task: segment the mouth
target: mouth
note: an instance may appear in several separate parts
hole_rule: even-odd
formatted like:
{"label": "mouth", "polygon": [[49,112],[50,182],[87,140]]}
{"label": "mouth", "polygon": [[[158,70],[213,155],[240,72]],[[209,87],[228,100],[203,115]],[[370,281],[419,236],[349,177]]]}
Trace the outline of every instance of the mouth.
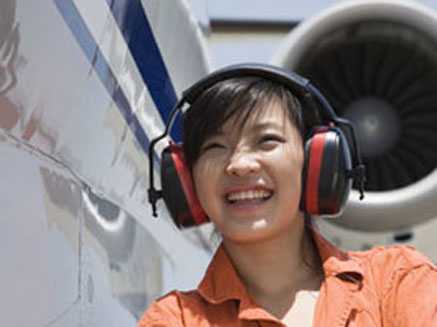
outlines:
{"label": "mouth", "polygon": [[255,188],[256,189],[251,189],[235,191],[227,192],[225,195],[225,200],[228,204],[235,205],[241,205],[260,204],[265,202],[269,200],[274,194],[273,190],[262,188],[263,189]]}

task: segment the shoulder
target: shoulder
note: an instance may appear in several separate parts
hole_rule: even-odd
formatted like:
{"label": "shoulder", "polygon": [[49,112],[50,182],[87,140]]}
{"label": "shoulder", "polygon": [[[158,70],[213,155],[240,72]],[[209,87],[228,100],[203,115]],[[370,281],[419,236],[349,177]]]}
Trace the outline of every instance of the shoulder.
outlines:
{"label": "shoulder", "polygon": [[434,264],[424,255],[418,251],[413,246],[405,245],[393,245],[385,247],[384,246],[376,247],[367,251],[347,252],[350,256],[359,260],[365,264],[370,265],[375,269],[392,270],[400,270],[407,271],[422,266],[432,269],[436,268]]}
{"label": "shoulder", "polygon": [[382,316],[383,325],[394,326],[437,326],[437,268],[429,259],[412,247],[408,246],[392,246],[387,248],[379,247],[364,253],[356,253],[357,257],[361,257],[365,262],[377,292],[380,296],[380,305]]}
{"label": "shoulder", "polygon": [[200,297],[197,291],[194,290],[190,291],[173,291],[157,299],[148,307],[138,324],[138,327],[152,326],[156,327],[167,326],[184,326],[184,319],[185,311],[194,309],[195,310],[201,306],[202,299]]}
{"label": "shoulder", "polygon": [[410,285],[413,285],[420,280],[437,280],[437,268],[428,258],[411,246],[401,245],[396,245],[385,247],[377,247],[367,251],[357,252],[349,252],[349,255],[356,260],[359,260],[365,271],[372,276],[373,281],[379,286],[383,296],[390,292],[401,284],[408,285],[405,283],[408,279]]}

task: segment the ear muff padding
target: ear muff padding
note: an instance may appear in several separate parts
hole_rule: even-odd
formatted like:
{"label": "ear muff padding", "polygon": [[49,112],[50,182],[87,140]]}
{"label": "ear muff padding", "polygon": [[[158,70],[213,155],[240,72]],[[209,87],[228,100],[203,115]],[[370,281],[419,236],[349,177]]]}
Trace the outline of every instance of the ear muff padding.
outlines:
{"label": "ear muff padding", "polygon": [[196,195],[190,172],[186,164],[182,148],[178,145],[172,144],[165,148],[162,154],[161,161],[161,172],[162,196],[174,222],[179,227],[188,227],[202,224],[207,221],[207,217],[201,206],[199,201]]}
{"label": "ear muff padding", "polygon": [[339,128],[318,127],[313,130],[305,144],[305,163],[303,173],[303,188],[301,202],[301,208],[306,212],[312,215],[325,215],[336,216],[342,212],[352,185],[352,180],[348,177],[348,173],[351,169],[352,164],[351,157],[346,138]]}

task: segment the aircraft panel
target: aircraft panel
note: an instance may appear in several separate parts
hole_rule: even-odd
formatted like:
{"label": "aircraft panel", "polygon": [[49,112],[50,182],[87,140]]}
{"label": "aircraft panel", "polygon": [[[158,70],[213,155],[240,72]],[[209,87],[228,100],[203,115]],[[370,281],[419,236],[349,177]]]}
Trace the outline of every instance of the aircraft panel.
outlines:
{"label": "aircraft panel", "polygon": [[44,157],[36,158],[32,148],[23,149],[23,146],[13,142],[0,135],[0,170],[2,174],[2,183],[0,183],[0,208],[2,208],[0,235],[2,242],[0,249],[0,258],[2,258],[2,269],[0,284],[3,294],[0,298],[0,305],[2,309],[2,326],[22,326],[31,321],[35,326],[44,326],[60,317],[79,303],[79,291],[81,211],[80,186],[74,179]]}
{"label": "aircraft panel", "polygon": [[[192,21],[185,3],[163,7],[158,1],[138,22],[125,15],[130,13],[128,6],[132,1],[99,1],[91,2],[75,0],[31,2],[8,0],[0,4],[0,139],[1,168],[0,202],[3,212],[1,236],[6,243],[1,252],[6,267],[1,274],[3,294],[0,298],[3,308],[11,308],[2,321],[9,326],[27,325],[38,326],[133,326],[147,305],[157,296],[174,288],[192,288],[199,279],[211,254],[196,231],[181,233],[173,226],[162,202],[159,207],[161,219],[152,219],[147,201],[148,169],[147,147],[149,139],[163,129],[161,102],[173,104],[175,99],[166,93],[152,95],[153,83],[163,83],[176,94],[186,87],[185,83],[205,75],[207,66],[198,28]],[[147,56],[161,56],[169,45],[182,51],[170,55],[171,60],[177,60],[166,74],[147,69],[141,62],[154,66]],[[135,39],[150,17],[155,17],[149,27],[152,39]],[[166,18],[165,11],[180,25],[159,33]],[[151,41],[156,42],[154,54],[139,51],[152,46]],[[143,4],[136,0],[136,10],[143,10]],[[175,89],[170,78],[176,81]],[[119,20],[119,12],[125,20]]]}

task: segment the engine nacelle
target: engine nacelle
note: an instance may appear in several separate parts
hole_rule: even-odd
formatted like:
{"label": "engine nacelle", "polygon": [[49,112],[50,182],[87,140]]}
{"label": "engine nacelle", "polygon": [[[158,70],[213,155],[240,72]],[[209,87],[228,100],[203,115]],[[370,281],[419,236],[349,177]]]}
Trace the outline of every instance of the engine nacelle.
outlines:
{"label": "engine nacelle", "polygon": [[426,224],[437,225],[437,115],[437,12],[412,1],[355,1],[341,3],[303,22],[290,33],[273,59],[273,64],[294,70],[308,78],[326,95],[338,114],[351,120],[355,125],[362,156],[367,168],[366,199],[360,202],[357,191],[353,191],[343,215],[332,222],[341,229],[373,234],[410,230],[416,226]]}

